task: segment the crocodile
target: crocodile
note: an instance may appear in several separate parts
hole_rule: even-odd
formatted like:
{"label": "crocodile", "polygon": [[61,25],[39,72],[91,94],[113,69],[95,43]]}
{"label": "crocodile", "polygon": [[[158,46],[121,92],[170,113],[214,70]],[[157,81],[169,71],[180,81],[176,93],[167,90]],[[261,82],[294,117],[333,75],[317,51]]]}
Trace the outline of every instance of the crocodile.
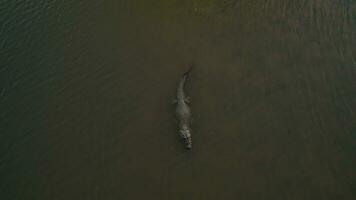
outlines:
{"label": "crocodile", "polygon": [[185,83],[191,71],[193,66],[191,66],[189,70],[183,74],[183,75],[178,85],[175,103],[176,104],[175,115],[177,122],[179,135],[182,139],[186,148],[190,150],[192,148],[191,129],[190,127],[191,123],[191,111],[189,106],[190,100],[185,94],[184,89]]}

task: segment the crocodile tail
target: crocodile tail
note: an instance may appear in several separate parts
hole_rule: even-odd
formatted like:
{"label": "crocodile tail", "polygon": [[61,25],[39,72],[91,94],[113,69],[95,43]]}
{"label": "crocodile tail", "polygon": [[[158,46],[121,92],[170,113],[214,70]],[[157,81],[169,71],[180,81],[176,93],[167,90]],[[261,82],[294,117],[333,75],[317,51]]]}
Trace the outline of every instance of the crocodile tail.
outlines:
{"label": "crocodile tail", "polygon": [[189,75],[192,70],[194,66],[194,62],[190,67],[183,75],[184,79],[185,78]]}
{"label": "crocodile tail", "polygon": [[184,97],[184,89],[183,89],[185,85],[185,83],[187,79],[187,78],[191,71],[193,67],[193,65],[191,65],[189,69],[184,73],[179,83],[177,91],[177,99],[179,99],[181,95],[182,96]]}

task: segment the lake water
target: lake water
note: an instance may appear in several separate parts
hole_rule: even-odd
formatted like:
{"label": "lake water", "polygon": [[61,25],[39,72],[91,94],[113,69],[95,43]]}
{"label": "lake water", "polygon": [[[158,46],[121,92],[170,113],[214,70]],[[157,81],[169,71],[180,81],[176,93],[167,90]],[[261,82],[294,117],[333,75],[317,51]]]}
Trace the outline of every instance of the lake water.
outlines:
{"label": "lake water", "polygon": [[[356,199],[356,0],[145,0],[64,1],[47,0],[1,0],[0,8],[0,199],[49,199],[53,200],[86,199],[169,199],[173,200],[266,199]],[[193,126],[193,149],[187,152],[178,137],[171,104],[180,75],[194,62],[195,67],[187,83],[186,92],[192,98]]]}

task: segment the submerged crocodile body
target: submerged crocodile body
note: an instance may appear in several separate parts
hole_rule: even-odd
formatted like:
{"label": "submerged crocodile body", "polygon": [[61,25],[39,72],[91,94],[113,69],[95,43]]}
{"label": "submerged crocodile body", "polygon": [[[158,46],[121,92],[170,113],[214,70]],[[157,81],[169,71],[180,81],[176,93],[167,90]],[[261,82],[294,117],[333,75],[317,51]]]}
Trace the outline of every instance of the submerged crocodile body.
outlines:
{"label": "submerged crocodile body", "polygon": [[184,90],[184,86],[190,72],[191,72],[192,66],[188,71],[184,73],[180,81],[177,89],[176,100],[176,107],[175,114],[177,121],[179,130],[179,134],[183,141],[187,149],[191,149],[192,148],[191,129],[190,127],[191,123],[191,112],[188,104],[190,103],[189,99],[185,94]]}

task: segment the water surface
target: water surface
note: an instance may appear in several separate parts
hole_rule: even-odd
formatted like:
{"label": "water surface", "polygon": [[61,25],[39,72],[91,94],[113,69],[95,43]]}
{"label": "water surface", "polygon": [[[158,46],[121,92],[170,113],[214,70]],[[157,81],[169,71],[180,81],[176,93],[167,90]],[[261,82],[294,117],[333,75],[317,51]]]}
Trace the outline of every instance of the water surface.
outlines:
{"label": "water surface", "polygon": [[[45,1],[3,0],[0,4],[0,147],[0,199],[215,199],[356,199],[355,165],[356,101],[356,2],[351,0],[172,0],[166,1],[126,0],[85,1],[73,0],[61,1],[49,0]],[[178,139],[171,102],[180,76],[192,62],[196,65],[188,82],[187,91],[192,100],[193,124],[193,150],[188,153]]]}

